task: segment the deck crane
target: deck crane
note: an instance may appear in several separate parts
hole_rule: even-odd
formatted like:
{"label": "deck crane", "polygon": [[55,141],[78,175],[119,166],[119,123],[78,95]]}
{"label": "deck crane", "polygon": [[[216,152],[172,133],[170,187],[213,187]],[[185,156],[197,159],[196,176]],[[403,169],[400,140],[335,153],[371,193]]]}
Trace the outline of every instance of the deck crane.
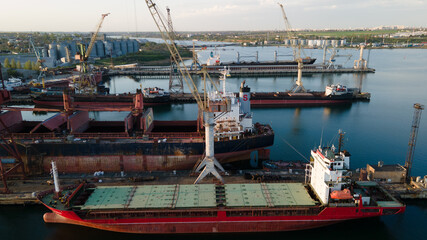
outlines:
{"label": "deck crane", "polygon": [[[157,5],[150,0],[145,0],[146,4],[161,35],[171,55],[172,60],[175,62],[177,69],[186,83],[197,103],[199,111],[203,112],[203,116],[205,129],[205,156],[198,166],[196,171],[203,169],[194,184],[200,183],[199,182],[210,173],[222,182],[224,181],[217,169],[224,172],[223,168],[214,156],[214,112],[226,112],[230,110],[230,104],[226,101],[210,101],[207,99],[206,78],[205,79],[205,88],[203,98],[199,93],[196,85],[188,69],[179,53],[177,48],[173,41],[172,33],[168,29],[166,22],[163,18],[158,9]],[[202,71],[204,78],[207,74],[206,70]]]}
{"label": "deck crane", "polygon": [[424,105],[420,104],[421,103],[417,103],[413,105],[414,109],[415,109],[413,119],[411,131],[410,138],[408,145],[408,150],[405,164],[406,172],[406,179],[409,184],[410,182],[411,176],[410,176],[412,165],[414,154],[417,136],[419,128],[420,118],[421,120],[421,113],[423,109],[424,111]]}
{"label": "deck crane", "polygon": [[88,75],[89,71],[88,66],[88,60],[94,46],[96,38],[101,28],[104,19],[111,13],[101,14],[101,18],[97,26],[95,31],[92,36],[89,44],[87,48],[87,50],[85,44],[81,43],[77,44],[80,52],[76,55],[76,60],[80,60],[81,72],[80,78],[77,82],[77,84],[76,88],[83,92],[93,93],[96,86],[96,83],[93,77],[94,76]]}

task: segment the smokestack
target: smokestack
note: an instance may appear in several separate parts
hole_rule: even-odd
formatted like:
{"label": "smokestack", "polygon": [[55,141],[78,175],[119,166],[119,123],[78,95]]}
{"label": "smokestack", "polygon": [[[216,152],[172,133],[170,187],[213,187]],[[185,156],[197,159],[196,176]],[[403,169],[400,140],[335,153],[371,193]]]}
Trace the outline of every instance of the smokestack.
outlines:
{"label": "smokestack", "polygon": [[251,97],[250,88],[247,86],[245,86],[245,82],[244,80],[241,84],[239,95],[239,99],[241,103],[241,109],[243,114],[246,114],[251,112],[250,101],[250,95]]}

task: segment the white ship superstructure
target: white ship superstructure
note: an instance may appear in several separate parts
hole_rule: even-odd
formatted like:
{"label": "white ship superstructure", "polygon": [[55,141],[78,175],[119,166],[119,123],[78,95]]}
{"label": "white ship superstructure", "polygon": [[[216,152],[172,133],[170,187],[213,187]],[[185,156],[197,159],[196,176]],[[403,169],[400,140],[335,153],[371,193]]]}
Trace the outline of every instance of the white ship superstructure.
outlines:
{"label": "white ship superstructure", "polygon": [[343,152],[335,153],[335,148],[332,146],[330,149],[329,147],[323,148],[319,147],[318,149],[311,151],[312,163],[308,166],[311,166],[311,174],[310,183],[314,190],[323,204],[327,204],[329,202],[330,196],[333,191],[344,191],[346,186],[348,183],[346,180],[350,166],[350,156],[347,152]]}
{"label": "white ship superstructure", "polygon": [[209,102],[213,103],[223,101],[227,101],[230,107],[228,112],[214,112],[215,124],[214,130],[214,134],[215,138],[220,139],[222,138],[237,139],[245,132],[252,132],[253,130],[252,115],[250,107],[250,88],[244,86],[244,82],[243,82],[238,98],[234,93],[226,91],[226,79],[229,74],[229,70],[223,69],[225,70],[221,71],[222,75],[220,79],[223,83],[223,91],[221,92],[217,91],[208,93]]}

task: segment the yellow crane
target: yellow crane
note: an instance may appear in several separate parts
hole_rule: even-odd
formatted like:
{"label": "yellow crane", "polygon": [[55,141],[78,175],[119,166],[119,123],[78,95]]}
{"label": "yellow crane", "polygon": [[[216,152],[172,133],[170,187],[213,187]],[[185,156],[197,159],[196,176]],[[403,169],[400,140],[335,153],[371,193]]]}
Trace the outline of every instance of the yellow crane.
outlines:
{"label": "yellow crane", "polygon": [[84,44],[80,43],[79,45],[80,51],[81,52],[76,55],[78,55],[78,59],[76,56],[77,59],[86,64],[85,69],[84,67],[83,72],[87,72],[87,61],[93,48],[96,38],[101,28],[104,19],[111,13],[101,14],[101,18],[97,26],[95,31],[92,36],[89,44],[87,49],[86,49]]}
{"label": "yellow crane", "polygon": [[80,51],[76,56],[76,60],[80,60],[80,67],[81,67],[80,71],[81,73],[78,80],[75,83],[76,87],[80,92],[89,93],[93,93],[96,87],[96,83],[93,76],[89,75],[88,63],[87,63],[95,43],[95,41],[100,30],[104,19],[111,13],[101,14],[101,18],[92,36],[89,44],[87,50],[84,43],[78,43],[79,51]]}
{"label": "yellow crane", "polygon": [[[158,9],[157,5],[150,0],[145,0],[146,4],[161,35],[171,55],[171,59],[175,63],[178,70],[188,87],[196,101],[199,109],[203,113],[203,117],[205,129],[205,156],[196,169],[200,170],[203,169],[199,176],[194,183],[197,183],[211,172],[218,180],[225,182],[216,168],[222,171],[225,171],[214,156],[214,112],[225,112],[230,111],[230,105],[226,100],[222,101],[212,102],[207,99],[206,80],[207,73],[205,69],[201,69],[204,77],[204,94],[202,98],[193,79],[188,69],[178,51],[177,47],[174,43],[173,33],[169,29],[166,21],[162,16]],[[212,83],[217,90],[216,86],[212,80]]]}

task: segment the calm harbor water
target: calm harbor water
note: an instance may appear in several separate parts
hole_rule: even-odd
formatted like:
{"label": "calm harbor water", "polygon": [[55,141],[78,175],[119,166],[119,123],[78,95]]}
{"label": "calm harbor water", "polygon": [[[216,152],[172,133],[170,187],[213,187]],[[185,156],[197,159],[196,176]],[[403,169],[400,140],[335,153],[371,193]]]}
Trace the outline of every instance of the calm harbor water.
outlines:
{"label": "calm harbor water", "polygon": [[[352,168],[365,167],[367,163],[374,164],[381,160],[386,164],[404,163],[407,149],[413,114],[413,104],[417,102],[427,105],[427,50],[413,49],[380,49],[371,51],[369,55],[369,66],[376,69],[376,73],[360,75],[354,74],[315,74],[303,76],[304,87],[313,90],[323,90],[327,84],[340,83],[350,87],[362,86],[362,90],[372,94],[371,102],[354,103],[350,106],[309,108],[279,108],[253,109],[255,122],[267,123],[271,124],[276,134],[275,143],[271,148],[271,158],[275,160],[303,160],[301,156],[284,142],[287,141],[308,158],[310,149],[318,146],[323,132],[323,143],[331,143],[339,128],[346,132],[344,148],[352,154]],[[274,238],[313,238],[326,239],[342,237],[348,239],[424,239],[427,234],[427,202],[408,202],[407,213],[400,215],[346,222],[325,228],[286,233],[250,234],[235,234],[192,236],[210,239],[228,239],[237,238],[256,239],[269,237]],[[140,239],[141,235],[111,233],[80,227],[62,225],[45,224],[41,216],[47,211],[42,206],[30,207],[0,207],[0,223],[1,239]],[[232,77],[227,80],[227,89],[236,92],[244,79],[253,91],[283,91],[291,88],[296,78],[291,76],[279,76],[275,77],[248,77],[242,78]],[[104,83],[110,88],[112,93],[133,92],[139,87],[160,87],[168,89],[167,79],[152,79],[132,77],[115,77]],[[258,50],[260,60],[273,60],[273,51],[278,51],[280,56],[291,53],[288,49],[273,47],[242,47],[230,46],[216,49],[223,61],[234,61],[238,50],[242,56],[254,56]],[[413,165],[412,175],[427,175],[427,115],[424,111],[421,121]],[[155,119],[195,119],[197,110],[195,103],[157,107],[154,112]],[[340,50],[340,55],[354,55],[350,60],[346,57],[338,58],[337,62],[350,67],[359,55],[359,51],[352,50]],[[119,120],[124,118],[126,113],[103,113],[92,113],[91,117],[106,120]],[[188,235],[142,236],[151,239],[187,239]],[[307,55],[318,58],[322,62],[322,50],[305,50]],[[200,52],[200,59],[204,60],[208,57],[209,51]],[[34,116],[30,113],[24,118],[46,118],[46,116]],[[198,86],[202,86],[201,81],[197,78]]]}

